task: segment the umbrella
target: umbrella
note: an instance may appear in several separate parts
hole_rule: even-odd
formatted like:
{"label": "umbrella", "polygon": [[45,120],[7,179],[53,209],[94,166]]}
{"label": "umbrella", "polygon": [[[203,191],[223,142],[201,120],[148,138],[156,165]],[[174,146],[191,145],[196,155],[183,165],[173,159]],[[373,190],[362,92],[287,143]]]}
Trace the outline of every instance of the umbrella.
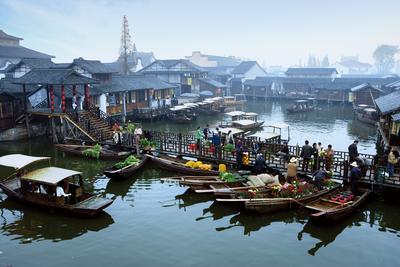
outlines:
{"label": "umbrella", "polygon": [[180,95],[183,97],[191,97],[196,98],[194,97],[199,97],[199,94],[191,93],[184,93]]}

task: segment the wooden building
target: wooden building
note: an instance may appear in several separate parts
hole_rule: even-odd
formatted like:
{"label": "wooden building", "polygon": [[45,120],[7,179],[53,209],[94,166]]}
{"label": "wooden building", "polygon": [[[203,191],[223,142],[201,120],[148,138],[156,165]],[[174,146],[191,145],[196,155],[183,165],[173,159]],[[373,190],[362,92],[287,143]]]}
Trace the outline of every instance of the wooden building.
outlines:
{"label": "wooden building", "polygon": [[372,107],[375,107],[375,99],[379,98],[380,96],[384,95],[384,91],[381,89],[371,85],[368,83],[364,83],[362,84],[351,88],[350,100],[352,100],[354,106],[365,105]]}
{"label": "wooden building", "polygon": [[338,73],[336,69],[334,68],[288,68],[288,69],[285,73],[288,78],[323,78],[334,79],[336,78]]}
{"label": "wooden building", "polygon": [[242,94],[244,89],[244,82],[247,80],[255,79],[257,77],[266,77],[267,75],[266,71],[256,62],[258,61],[243,61],[237,66],[233,69],[231,73],[233,77],[230,81],[230,93],[231,95],[236,94]]}
{"label": "wooden building", "polygon": [[390,94],[377,98],[375,101],[379,112],[380,118],[378,125],[380,141],[380,145],[393,146],[400,147],[400,91],[396,91]]}
{"label": "wooden building", "polygon": [[213,93],[213,96],[224,96],[227,94],[226,90],[227,86],[224,84],[212,79],[208,78],[199,78],[200,92],[209,91]]}
{"label": "wooden building", "polygon": [[92,95],[99,98],[104,96],[106,99],[106,113],[111,116],[121,115],[123,113],[124,101],[125,100],[126,113],[129,114],[134,113],[140,110],[153,109],[158,109],[172,105],[171,104],[171,100],[174,94],[175,86],[161,80],[154,76],[144,75],[113,75],[111,84],[100,84],[93,86]]}
{"label": "wooden building", "polygon": [[175,94],[178,96],[183,93],[197,93],[200,91],[199,78],[203,78],[207,77],[207,70],[201,67],[194,64],[187,60],[179,59],[177,60],[157,60],[148,66],[140,70],[139,73],[145,75],[149,75],[154,76],[158,78],[167,83],[171,84],[176,85],[176,89]]}

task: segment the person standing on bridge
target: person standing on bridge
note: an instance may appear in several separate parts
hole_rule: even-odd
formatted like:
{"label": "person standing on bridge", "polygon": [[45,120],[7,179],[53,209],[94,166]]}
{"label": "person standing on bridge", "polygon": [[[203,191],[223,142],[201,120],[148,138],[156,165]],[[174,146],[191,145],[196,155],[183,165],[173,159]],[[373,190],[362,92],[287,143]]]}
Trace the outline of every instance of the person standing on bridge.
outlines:
{"label": "person standing on bridge", "polygon": [[202,131],[201,130],[200,126],[198,126],[195,134],[196,144],[196,149],[200,151],[200,146],[202,141],[204,137],[204,135]]}
{"label": "person standing on bridge", "polygon": [[308,171],[309,163],[310,159],[311,161],[311,157],[313,153],[313,148],[309,145],[309,141],[307,140],[306,139],[305,144],[302,148],[301,154],[299,155],[303,158],[302,167],[302,171],[305,172],[303,171],[307,172]]}
{"label": "person standing on bridge", "polygon": [[350,163],[354,162],[359,155],[357,146],[358,144],[358,140],[356,140],[348,147],[349,157],[349,161]]}

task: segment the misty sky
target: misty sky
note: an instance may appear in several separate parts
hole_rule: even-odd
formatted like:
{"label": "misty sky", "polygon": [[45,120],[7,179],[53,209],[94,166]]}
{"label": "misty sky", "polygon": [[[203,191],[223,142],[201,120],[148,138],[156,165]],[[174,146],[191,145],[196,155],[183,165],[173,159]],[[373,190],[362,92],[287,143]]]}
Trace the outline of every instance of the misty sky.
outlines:
{"label": "misty sky", "polygon": [[49,0],[0,0],[0,28],[10,34],[24,38],[23,45],[56,56],[55,62],[69,62],[74,58],[81,56],[90,59],[99,59],[105,62],[113,61],[118,57],[122,18],[123,14],[128,16],[131,35],[139,51],[153,51],[158,59],[175,58],[182,58],[193,51],[226,56],[231,55],[258,60],[261,64],[290,66],[298,63],[299,59],[306,60],[310,54],[321,57],[328,53],[331,63],[338,60],[341,55],[358,55],[361,61],[372,62],[372,51],[380,44],[400,45],[400,0],[338,0],[334,1],[314,0],[249,0],[245,1],[225,0],[96,0],[63,1]]}

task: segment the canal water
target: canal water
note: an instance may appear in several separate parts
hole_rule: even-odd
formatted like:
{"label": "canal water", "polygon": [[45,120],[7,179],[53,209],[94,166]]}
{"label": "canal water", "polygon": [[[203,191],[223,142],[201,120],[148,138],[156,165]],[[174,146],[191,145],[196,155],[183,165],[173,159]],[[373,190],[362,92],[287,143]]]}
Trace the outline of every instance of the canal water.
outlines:
{"label": "canal water", "polygon": [[[309,222],[307,213],[303,209],[264,215],[251,214],[235,207],[214,202],[210,196],[196,195],[173,182],[163,182],[158,178],[174,175],[149,165],[132,178],[119,182],[113,181],[101,175],[102,169],[114,163],[105,161],[89,160],[68,156],[55,150],[46,137],[33,140],[10,143],[0,143],[0,154],[23,153],[39,156],[51,156],[53,165],[77,170],[84,172],[86,189],[116,200],[101,216],[91,219],[72,218],[27,207],[10,199],[0,190],[0,266],[195,266],[392,266],[400,266],[400,261],[396,252],[400,245],[400,218],[397,206],[376,200],[372,200],[353,215],[337,225],[323,226]],[[257,103],[248,109],[262,113],[263,119],[273,122],[285,122],[291,125],[292,142],[300,142],[305,138],[315,137],[315,141],[330,142],[340,149],[345,149],[350,141],[355,138],[360,139],[364,151],[374,152],[374,130],[352,121],[351,108],[340,106],[330,106],[322,111],[302,116],[288,116],[283,113],[284,107],[280,103]],[[181,127],[159,121],[153,127],[159,129],[185,131]],[[218,118],[199,118],[192,126],[201,125],[209,121],[216,123]],[[7,175],[7,170],[1,167],[2,178]]]}

